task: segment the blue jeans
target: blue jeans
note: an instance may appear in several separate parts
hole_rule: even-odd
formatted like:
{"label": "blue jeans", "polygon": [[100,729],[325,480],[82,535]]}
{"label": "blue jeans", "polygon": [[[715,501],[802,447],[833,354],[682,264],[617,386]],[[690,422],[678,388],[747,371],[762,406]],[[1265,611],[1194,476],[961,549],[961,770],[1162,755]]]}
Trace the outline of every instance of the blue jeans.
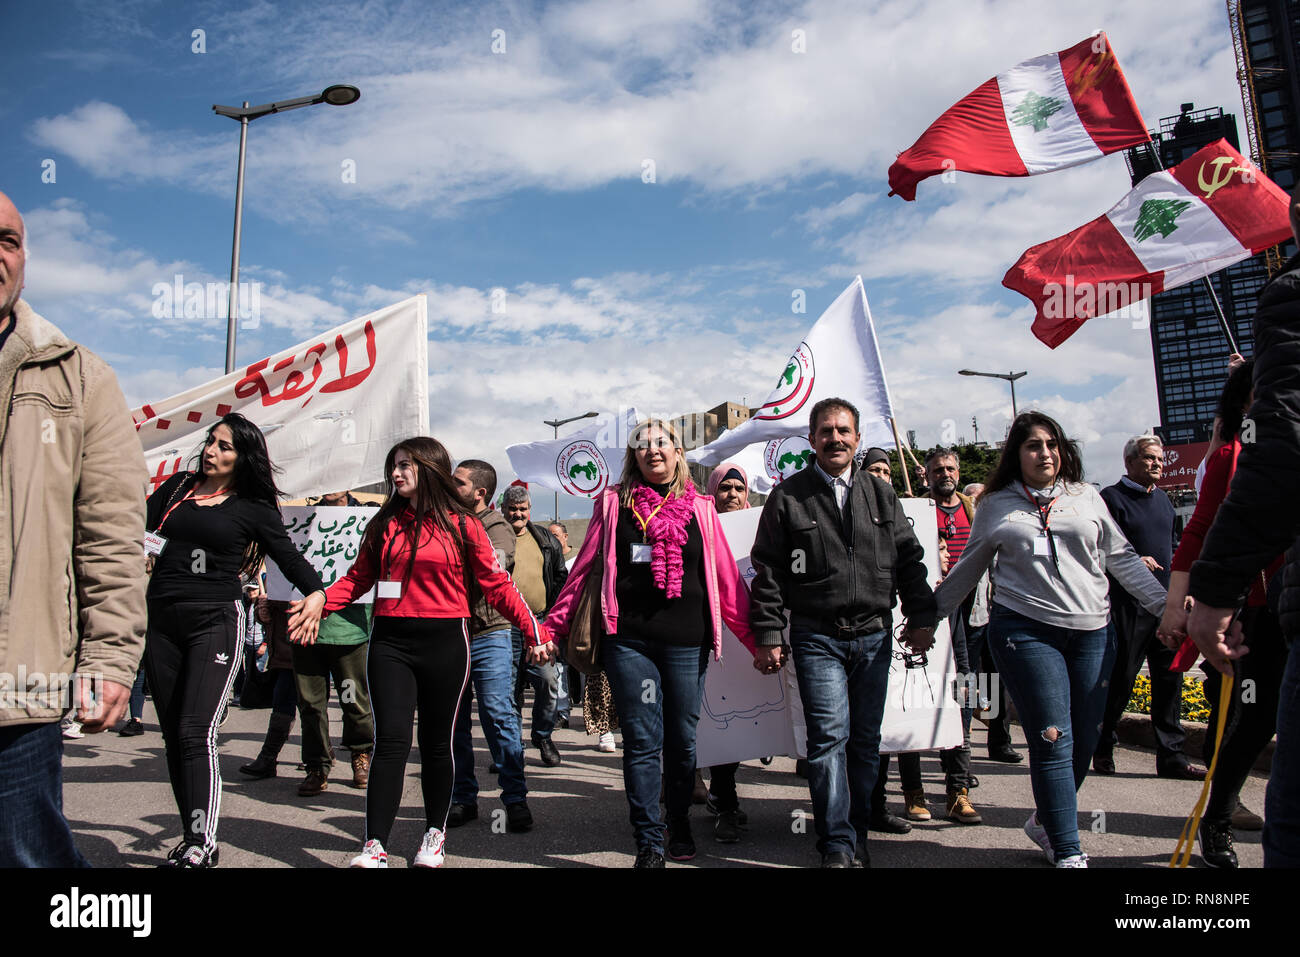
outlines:
{"label": "blue jeans", "polygon": [[990,608],[989,647],[1015,706],[1026,736],[1029,753],[1029,768],[1038,821],[1046,830],[1057,860],[1081,853],[1078,834],[1077,795],[1099,741],[1117,643],[1111,625],[1095,630],[1077,630],[1047,625],[995,603]]}
{"label": "blue jeans", "polygon": [[851,856],[868,835],[872,793],[880,765],[879,749],[888,678],[891,648],[890,631],[883,630],[843,640],[792,626],[791,648],[807,726],[808,775],[819,853],[845,852]]}
{"label": "blue jeans", "polygon": [[138,720],[142,719],[145,700],[144,688],[145,682],[145,670],[142,664],[137,673],[130,692],[129,703],[129,717]]}
{"label": "blue jeans", "polygon": [[23,724],[0,727],[0,868],[29,867],[89,867],[75,846],[72,834],[62,811],[62,786],[61,765],[63,745],[60,721],[41,724]]}
{"label": "blue jeans", "polygon": [[648,848],[663,854],[664,825],[659,816],[659,794],[662,780],[669,821],[683,820],[688,817],[694,783],[696,732],[711,644],[695,647],[613,637],[606,639],[602,647],[603,661],[623,735],[623,775],[637,850]]}
{"label": "blue jeans", "polygon": [[472,637],[470,671],[471,685],[461,699],[455,726],[452,751],[455,768],[452,803],[471,805],[476,803],[479,789],[475,774],[471,730],[471,687],[478,700],[480,728],[487,742],[492,760],[498,767],[503,804],[523,803],[527,793],[518,714],[514,705],[511,682],[513,646],[509,627]]}
{"label": "blue jeans", "polygon": [[1300,868],[1300,643],[1293,639],[1280,692],[1276,743],[1266,795],[1265,822],[1263,834],[1264,867]]}
{"label": "blue jeans", "polygon": [[[525,685],[531,685],[534,692],[531,733],[533,738],[550,738],[556,725],[556,717],[559,698],[557,664],[553,661],[542,664],[526,663],[521,674],[516,671],[515,686],[515,702],[521,725]],[[521,662],[524,646],[523,636],[519,629],[511,627],[516,663]]]}

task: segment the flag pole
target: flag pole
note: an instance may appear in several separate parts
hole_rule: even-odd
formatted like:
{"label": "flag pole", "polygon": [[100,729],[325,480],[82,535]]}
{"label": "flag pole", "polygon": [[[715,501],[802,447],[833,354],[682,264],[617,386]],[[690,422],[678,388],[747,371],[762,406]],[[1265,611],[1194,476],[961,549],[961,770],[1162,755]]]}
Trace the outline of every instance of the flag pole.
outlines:
{"label": "flag pole", "polygon": [[[909,498],[913,496],[912,486],[911,486],[906,458],[904,454],[904,448],[894,417],[888,417],[895,440],[899,456],[900,466],[902,470],[906,493]],[[915,457],[913,459],[915,463]]]}
{"label": "flag pole", "polygon": [[[1204,287],[1209,296],[1219,324],[1230,348],[1230,354],[1241,354],[1238,345],[1227,322],[1222,306],[1208,275],[1201,278]],[[1164,163],[1159,146],[1154,138],[1149,138],[1149,142],[1152,148],[1155,161],[1158,169],[1164,172],[1167,168]]]}

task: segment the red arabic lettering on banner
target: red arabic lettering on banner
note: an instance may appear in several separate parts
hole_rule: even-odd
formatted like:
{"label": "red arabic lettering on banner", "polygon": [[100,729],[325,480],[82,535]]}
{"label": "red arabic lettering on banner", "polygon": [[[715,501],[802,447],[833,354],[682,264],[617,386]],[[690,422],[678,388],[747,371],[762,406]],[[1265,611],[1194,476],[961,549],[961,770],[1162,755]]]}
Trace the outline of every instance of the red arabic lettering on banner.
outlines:
{"label": "red arabic lettering on banner", "polygon": [[[305,366],[309,359],[312,365],[310,382],[298,368],[289,372],[278,393],[273,393],[263,374],[270,360],[264,359],[247,367],[245,376],[234,386],[235,397],[242,399],[260,396],[261,406],[266,407],[285,401],[307,396],[301,407],[305,408],[313,396],[309,395],[315,387],[323,372],[321,361],[328,349],[327,343],[323,342],[309,347],[303,355],[301,364]],[[345,338],[341,335],[336,335],[334,344],[338,363],[338,378],[319,387],[319,392],[341,392],[358,386],[369,376],[376,366],[377,353],[374,326],[368,320],[364,326],[368,363],[367,367],[349,374],[347,370],[348,350]],[[297,357],[292,356],[280,361],[270,370],[277,374],[300,363]]]}
{"label": "red arabic lettering on banner", "polygon": [[164,483],[179,471],[181,467],[182,458],[178,456],[175,460],[170,462],[170,470],[168,470],[169,460],[165,459],[160,461],[153,476],[150,477],[149,481],[152,486],[151,494],[159,488]]}

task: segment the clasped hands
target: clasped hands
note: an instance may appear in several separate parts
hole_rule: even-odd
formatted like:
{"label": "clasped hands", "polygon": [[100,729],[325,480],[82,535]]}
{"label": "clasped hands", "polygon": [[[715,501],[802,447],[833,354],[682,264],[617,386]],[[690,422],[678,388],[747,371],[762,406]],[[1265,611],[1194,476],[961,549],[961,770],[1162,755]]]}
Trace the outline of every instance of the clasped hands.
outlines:
{"label": "clasped hands", "polygon": [[1212,666],[1225,675],[1232,675],[1232,662],[1250,652],[1244,641],[1244,632],[1240,621],[1233,622],[1234,610],[1213,607],[1196,602],[1189,596],[1181,606],[1168,604],[1157,629],[1157,640],[1172,650],[1177,650],[1184,639],[1190,637],[1200,652]]}
{"label": "clasped hands", "polygon": [[[780,670],[788,656],[784,647],[780,645],[756,647],[754,654],[754,668],[764,674],[774,674]],[[934,643],[934,627],[913,627],[906,625],[902,640],[916,653],[928,651]]]}

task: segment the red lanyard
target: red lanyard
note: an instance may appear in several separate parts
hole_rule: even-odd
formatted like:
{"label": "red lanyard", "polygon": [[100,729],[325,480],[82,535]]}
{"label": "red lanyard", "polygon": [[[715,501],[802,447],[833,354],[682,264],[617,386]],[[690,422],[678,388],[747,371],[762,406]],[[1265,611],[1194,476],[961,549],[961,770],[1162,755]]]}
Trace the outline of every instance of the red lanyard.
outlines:
{"label": "red lanyard", "polygon": [[223,495],[229,490],[228,486],[206,495],[198,496],[193,495],[193,490],[167,510],[157,528],[160,531],[170,515],[174,510],[187,501],[192,500],[196,502],[205,500]]}
{"label": "red lanyard", "polygon": [[1051,508],[1059,496],[1054,496],[1044,505],[1040,505],[1037,498],[1032,494],[1026,485],[1022,481],[1022,488],[1032,504],[1036,508],[1043,532],[1047,539],[1050,556],[1055,567],[1059,568],[1059,560],[1054,541],[1054,537],[1050,527],[1050,518]]}

